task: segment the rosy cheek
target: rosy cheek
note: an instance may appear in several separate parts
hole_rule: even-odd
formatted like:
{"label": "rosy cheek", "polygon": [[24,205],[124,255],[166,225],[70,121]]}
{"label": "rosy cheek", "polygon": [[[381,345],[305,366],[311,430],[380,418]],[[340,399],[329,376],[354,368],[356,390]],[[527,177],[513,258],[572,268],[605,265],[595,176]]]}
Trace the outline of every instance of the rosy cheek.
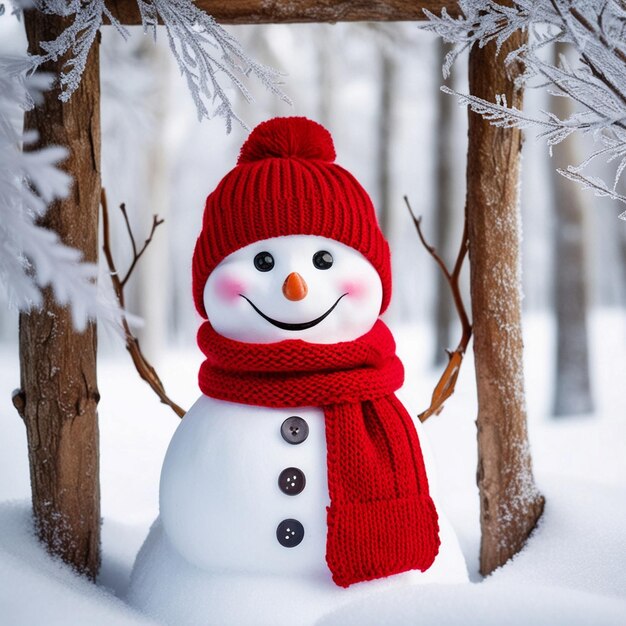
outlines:
{"label": "rosy cheek", "polygon": [[216,279],[215,292],[219,298],[227,302],[231,303],[240,296],[239,295],[245,291],[245,285],[240,281],[227,276],[223,276]]}
{"label": "rosy cheek", "polygon": [[341,288],[343,293],[347,293],[351,296],[358,299],[366,296],[368,292],[368,287],[366,283],[362,281],[354,280],[349,281],[342,282]]}

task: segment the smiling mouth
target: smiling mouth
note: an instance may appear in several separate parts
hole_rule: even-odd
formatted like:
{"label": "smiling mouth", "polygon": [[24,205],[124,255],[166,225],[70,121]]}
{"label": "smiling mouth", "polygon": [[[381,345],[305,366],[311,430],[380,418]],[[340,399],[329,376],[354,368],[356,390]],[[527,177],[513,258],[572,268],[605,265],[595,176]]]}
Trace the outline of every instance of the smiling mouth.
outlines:
{"label": "smiling mouth", "polygon": [[349,294],[345,293],[336,300],[336,301],[325,313],[311,321],[300,323],[289,323],[276,320],[268,316],[264,313],[250,300],[242,294],[238,294],[246,300],[259,315],[273,325],[281,329],[291,331],[301,331],[315,326],[325,319],[336,307],[342,298]]}

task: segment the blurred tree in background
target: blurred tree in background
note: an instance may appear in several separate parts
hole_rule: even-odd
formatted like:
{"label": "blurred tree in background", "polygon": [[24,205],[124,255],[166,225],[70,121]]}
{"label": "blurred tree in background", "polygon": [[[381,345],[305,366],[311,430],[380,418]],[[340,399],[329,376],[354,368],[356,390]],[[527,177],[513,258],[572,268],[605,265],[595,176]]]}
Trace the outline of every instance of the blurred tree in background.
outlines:
{"label": "blurred tree in background", "polygon": [[[573,135],[554,148],[552,171],[554,219],[553,227],[554,245],[554,276],[553,280],[556,329],[556,352],[553,414],[557,416],[591,413],[593,409],[589,363],[587,311],[588,273],[585,250],[584,230],[589,204],[580,187],[557,173],[556,169],[566,169],[568,165],[580,162],[579,136]],[[552,110],[561,120],[573,115],[573,102],[569,98],[552,96]],[[566,57],[569,46],[558,42],[554,47],[554,65],[558,65],[560,56]]]}

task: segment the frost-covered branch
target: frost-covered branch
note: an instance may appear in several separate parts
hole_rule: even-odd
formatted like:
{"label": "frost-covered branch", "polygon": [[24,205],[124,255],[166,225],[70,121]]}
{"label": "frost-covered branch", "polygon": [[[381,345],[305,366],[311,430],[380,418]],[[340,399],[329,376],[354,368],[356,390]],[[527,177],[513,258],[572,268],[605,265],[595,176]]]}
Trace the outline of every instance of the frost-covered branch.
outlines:
{"label": "frost-covered branch", "polygon": [[[253,99],[246,85],[247,78],[253,77],[258,80],[269,90],[285,101],[290,101],[280,88],[280,73],[255,61],[246,54],[239,42],[190,0],[137,0],[144,32],[156,40],[159,21],[163,24],[167,33],[169,45],[196,105],[199,119],[218,116],[224,118],[228,133],[234,120],[245,126],[234,110],[233,105],[220,80],[225,77],[250,103]],[[78,86],[92,45],[101,26],[108,20],[125,40],[129,32],[108,10],[104,0],[32,0],[36,8],[46,14],[66,17],[72,20],[68,27],[53,41],[40,43],[44,54],[31,57],[33,69],[48,61],[68,57],[60,77],[60,100],[67,101]]]}
{"label": "frost-covered branch", "polygon": [[[426,11],[429,22],[425,28],[438,34],[455,46],[444,62],[443,73],[447,76],[454,61],[461,52],[476,45],[482,47],[494,41],[498,52],[511,35],[519,30],[529,32],[531,41],[510,53],[502,60],[506,67],[522,62],[524,69],[517,83],[535,87],[547,87],[551,94],[572,99],[577,105],[575,113],[563,120],[544,110],[539,117],[529,117],[518,109],[509,107],[494,93],[495,103],[459,94],[460,101],[496,125],[538,129],[542,138],[552,147],[574,132],[590,134],[600,146],[581,164],[570,168],[568,177],[603,195],[624,202],[624,196],[616,191],[619,179],[626,166],[626,3],[620,0],[513,0],[507,7],[490,0],[460,0],[462,18],[452,18],[444,9],[440,17]],[[598,156],[616,167],[612,188],[596,178],[581,175],[581,170]],[[556,66],[544,60],[546,48],[556,42],[569,43],[578,55],[573,65],[563,55]]]}
{"label": "frost-covered branch", "polygon": [[[581,175],[574,167],[571,166],[566,169],[557,169],[558,173],[575,182],[581,184],[583,189],[589,189],[594,191],[595,195],[602,197],[609,197],[620,201],[626,204],[626,196],[616,193],[613,189],[609,189],[605,183],[599,177],[585,176]],[[626,220],[626,210],[618,216],[621,219]]]}
{"label": "frost-covered branch", "polygon": [[71,182],[71,177],[56,167],[66,157],[66,150],[58,146],[23,152],[22,144],[32,144],[37,138],[33,131],[24,136],[14,119],[17,104],[24,110],[29,109],[49,85],[49,79],[36,75],[26,78],[20,70],[24,67],[24,59],[1,57],[0,62],[0,283],[11,305],[23,310],[42,304],[41,288],[50,287],[57,302],[71,307],[74,324],[79,329],[83,328],[89,318],[95,317],[98,306],[95,265],[81,262],[81,252],[63,244],[56,233],[40,226],[36,221],[46,213],[48,204],[67,195]]}
{"label": "frost-covered branch", "polygon": [[127,37],[127,31],[110,12],[105,5],[105,0],[32,0],[35,8],[45,14],[69,18],[73,19],[70,25],[62,31],[56,39],[46,42],[39,42],[41,47],[45,54],[30,56],[34,71],[47,61],[55,61],[69,55],[59,79],[61,89],[59,99],[66,102],[78,87],[87,61],[88,54],[100,28],[103,24],[104,17],[108,18],[122,36]]}
{"label": "frost-covered branch", "polygon": [[[72,179],[56,166],[67,154],[63,147],[48,147],[41,150],[22,152],[22,146],[35,143],[37,135],[32,132],[23,137],[20,120],[12,118],[17,112],[30,109],[43,90],[50,87],[51,80],[42,78],[36,71],[47,62],[64,59],[63,68],[58,80],[61,101],[67,101],[79,86],[91,48],[104,22],[110,23],[125,40],[129,32],[109,11],[104,0],[13,0],[15,9],[39,10],[46,15],[64,17],[68,25],[54,40],[39,42],[42,53],[24,58],[0,59],[0,283],[11,304],[22,311],[42,304],[41,288],[50,287],[57,302],[71,308],[75,326],[80,329],[99,312],[102,321],[111,322],[120,331],[122,314],[114,297],[105,290],[97,291],[97,267],[83,262],[80,252],[63,244],[55,233],[40,226],[38,222],[51,202],[67,195]],[[170,46],[196,103],[199,117],[222,116],[229,132],[235,119],[241,123],[220,80],[225,76],[250,102],[251,96],[245,84],[247,78],[253,76],[284,100],[288,100],[279,89],[279,73],[256,62],[247,56],[239,43],[210,17],[197,8],[192,0],[138,0],[144,31],[156,38],[158,21],[164,23]],[[4,12],[4,3],[0,3],[0,12]]]}
{"label": "frost-covered branch", "polygon": [[228,133],[234,120],[245,126],[233,110],[232,104],[218,80],[220,74],[225,75],[249,103],[253,99],[243,80],[253,75],[269,90],[285,101],[290,102],[280,89],[280,73],[255,61],[247,55],[238,41],[204,12],[195,6],[193,0],[137,0],[139,7],[144,31],[150,31],[156,40],[158,18],[160,18],[166,29],[170,48],[186,81],[197,108],[199,118],[217,116],[224,117]]}

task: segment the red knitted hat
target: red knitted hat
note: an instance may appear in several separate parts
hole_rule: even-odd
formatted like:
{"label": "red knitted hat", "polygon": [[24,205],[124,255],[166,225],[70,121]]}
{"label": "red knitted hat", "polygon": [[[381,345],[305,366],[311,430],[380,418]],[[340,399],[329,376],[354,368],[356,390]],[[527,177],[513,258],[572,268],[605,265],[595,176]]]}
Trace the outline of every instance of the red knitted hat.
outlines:
{"label": "red knitted hat", "polygon": [[229,254],[256,241],[278,236],[301,234],[324,236],[341,242],[361,252],[374,266],[380,277],[383,289],[381,313],[388,307],[391,290],[391,272],[389,247],[378,225],[371,199],[357,180],[346,170],[334,163],[335,153],[332,137],[323,126],[304,117],[271,118],[254,129],[241,149],[237,164],[221,181],[213,192],[207,197],[202,228],[195,247],[192,264],[193,296],[197,310],[205,318],[203,292],[207,278],[216,265]]}

